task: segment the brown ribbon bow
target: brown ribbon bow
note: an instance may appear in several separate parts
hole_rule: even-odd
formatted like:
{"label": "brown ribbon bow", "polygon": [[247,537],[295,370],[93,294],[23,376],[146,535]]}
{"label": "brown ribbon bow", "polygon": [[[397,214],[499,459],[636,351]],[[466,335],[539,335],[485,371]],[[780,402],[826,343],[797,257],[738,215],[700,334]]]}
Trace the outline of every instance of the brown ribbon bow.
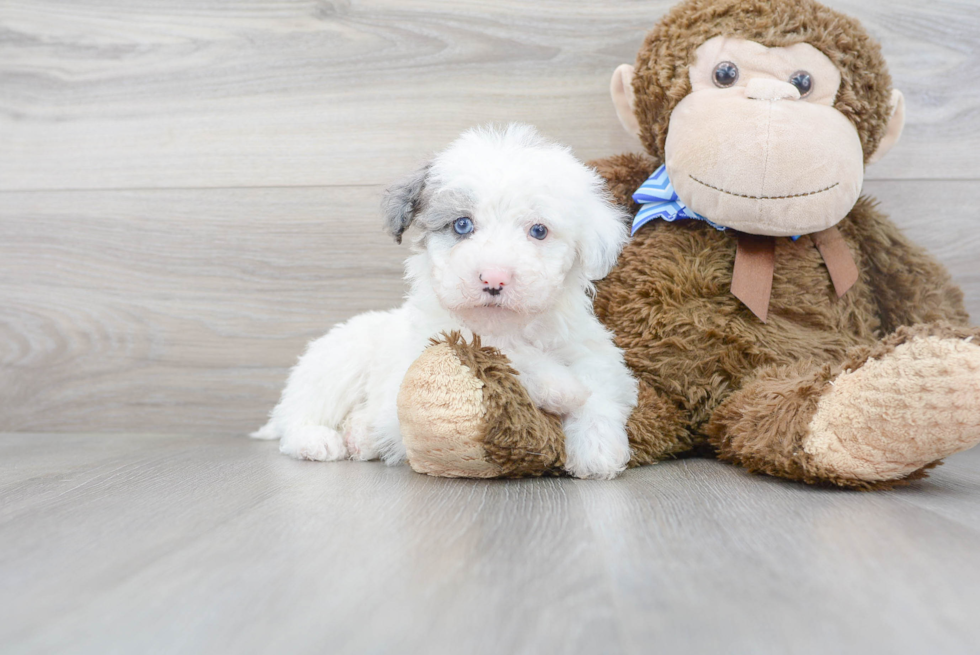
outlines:
{"label": "brown ribbon bow", "polygon": [[[775,237],[739,233],[731,290],[764,324],[767,320],[775,263]],[[851,252],[836,226],[809,235],[825,262],[838,297],[842,297],[857,281],[859,273]]]}

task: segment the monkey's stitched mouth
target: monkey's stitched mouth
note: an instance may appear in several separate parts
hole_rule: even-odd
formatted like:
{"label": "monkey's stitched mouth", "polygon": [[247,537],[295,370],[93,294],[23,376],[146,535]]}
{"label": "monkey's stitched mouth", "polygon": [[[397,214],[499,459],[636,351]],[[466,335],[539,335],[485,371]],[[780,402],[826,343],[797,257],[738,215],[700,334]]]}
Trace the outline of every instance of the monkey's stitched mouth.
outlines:
{"label": "monkey's stitched mouth", "polygon": [[702,181],[689,174],[690,179],[706,187],[732,196],[749,199],[767,200],[788,199],[797,198],[815,195],[828,191],[838,186],[840,183],[835,183],[825,188],[809,192],[780,196],[755,196],[737,193],[717,187]]}

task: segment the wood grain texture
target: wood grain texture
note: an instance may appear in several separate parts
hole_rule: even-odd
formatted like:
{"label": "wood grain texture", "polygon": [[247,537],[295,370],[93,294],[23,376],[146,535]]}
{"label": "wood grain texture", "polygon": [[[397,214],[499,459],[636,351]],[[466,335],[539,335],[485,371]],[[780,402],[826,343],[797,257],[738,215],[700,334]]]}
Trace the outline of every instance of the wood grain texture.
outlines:
{"label": "wood grain texture", "polygon": [[821,490],[748,474],[714,460],[684,460],[631,471],[616,481],[541,480],[479,481],[434,479],[375,463],[308,463],[279,456],[273,444],[243,439],[76,435],[0,435],[0,648],[6,653],[264,653],[590,653],[711,652],[766,654],[976,652],[980,603],[980,449],[955,456],[931,478],[901,491],[868,494]]}
{"label": "wood grain texture", "polygon": [[362,311],[397,306],[403,293],[402,262],[407,253],[381,231],[378,204],[381,190],[372,187],[340,189],[164,191],[8,194],[0,218],[0,298],[0,423],[8,429],[43,430],[57,422],[63,429],[156,431],[178,429],[198,433],[240,433],[260,423],[278,395],[287,372],[308,341],[326,332],[332,325]]}
{"label": "wood grain texture", "polygon": [[[221,1],[7,0],[0,5],[0,190],[386,184],[474,123],[519,120],[531,122],[589,159],[634,148],[616,120],[608,94],[609,77],[617,64],[633,61],[644,34],[674,1],[620,2],[441,0],[282,0]],[[887,158],[868,172],[873,179],[980,179],[980,86],[974,83],[974,65],[980,46],[980,7],[971,0],[832,0],[829,4],[858,17],[883,44],[897,87],[906,92],[908,124],[903,140]]]}
{"label": "wood grain texture", "polygon": [[[289,369],[308,342],[357,312],[397,306],[405,289],[401,267],[408,248],[397,246],[380,231],[378,187],[213,190],[50,192],[7,192],[0,210],[0,414],[0,431],[175,431],[194,434],[240,434],[256,429],[277,398]],[[930,248],[949,268],[966,291],[969,310],[980,317],[980,241],[974,218],[980,202],[980,185],[969,182],[871,182],[866,188],[914,239]]]}

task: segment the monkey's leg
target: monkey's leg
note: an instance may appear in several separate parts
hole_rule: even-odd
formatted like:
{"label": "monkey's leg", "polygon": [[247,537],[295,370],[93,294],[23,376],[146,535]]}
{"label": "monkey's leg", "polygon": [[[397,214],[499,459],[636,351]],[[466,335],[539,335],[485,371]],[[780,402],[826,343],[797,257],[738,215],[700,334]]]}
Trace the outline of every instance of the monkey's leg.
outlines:
{"label": "monkey's leg", "polygon": [[539,410],[532,402],[507,358],[493,348],[482,347],[478,337],[468,343],[456,332],[426,350],[410,368],[403,381],[398,399],[399,424],[410,466],[418,472],[436,476],[485,478],[560,475],[565,465],[565,441],[560,417]]}
{"label": "monkey's leg", "polygon": [[906,327],[873,346],[855,348],[838,364],[816,365],[804,362],[792,366],[761,369],[755,377],[716,409],[706,430],[721,458],[742,465],[753,471],[815,484],[824,483],[859,489],[886,488],[922,477],[944,457],[980,443],[980,330],[939,323]]}
{"label": "monkey's leg", "polygon": [[[418,472],[447,477],[514,477],[560,474],[565,464],[564,436],[560,419],[535,407],[505,357],[492,349],[481,347],[479,342],[467,343],[456,333],[424,352],[406,374],[398,399],[400,426],[410,465]],[[649,464],[692,449],[692,438],[682,412],[641,381],[638,402],[627,425],[632,452],[630,466]]]}
{"label": "monkey's leg", "polygon": [[684,452],[690,451],[694,445],[694,440],[689,429],[689,424],[682,411],[643,381],[639,381],[638,404],[631,414],[627,427],[632,455],[628,466],[633,467],[654,463]]}

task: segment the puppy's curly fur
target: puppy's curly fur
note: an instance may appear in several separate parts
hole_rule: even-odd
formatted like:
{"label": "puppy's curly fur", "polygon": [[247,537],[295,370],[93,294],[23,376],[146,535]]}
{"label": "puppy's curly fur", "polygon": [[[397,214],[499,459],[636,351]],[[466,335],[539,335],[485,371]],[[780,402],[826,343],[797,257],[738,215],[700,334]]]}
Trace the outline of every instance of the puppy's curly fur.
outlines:
{"label": "puppy's curly fur", "polygon": [[[599,176],[571,155],[569,149],[542,139],[530,126],[517,125],[468,131],[411,177],[388,190],[383,205],[386,230],[398,241],[412,225],[414,234],[405,272],[412,286],[404,304],[395,310],[358,315],[312,343],[294,369],[267,425],[253,436],[280,440],[280,451],[297,458],[319,460],[382,458],[389,463],[403,462],[408,454],[400,422],[397,400],[404,377],[434,335],[455,332],[480,338],[510,360],[498,366],[481,348],[466,350],[458,338],[449,342],[492,393],[488,411],[501,428],[528,417],[534,430],[555,432],[555,419],[563,429],[565,443],[523,451],[515,443],[524,437],[520,430],[487,430],[486,447],[505,473],[519,468],[542,475],[558,466],[578,477],[612,478],[626,467],[630,455],[626,421],[636,401],[636,385],[608,331],[596,319],[591,304],[592,281],[603,277],[615,262],[627,235],[623,212],[611,203]],[[512,402],[496,403],[503,392],[512,394]],[[561,419],[535,414],[538,406]]]}

